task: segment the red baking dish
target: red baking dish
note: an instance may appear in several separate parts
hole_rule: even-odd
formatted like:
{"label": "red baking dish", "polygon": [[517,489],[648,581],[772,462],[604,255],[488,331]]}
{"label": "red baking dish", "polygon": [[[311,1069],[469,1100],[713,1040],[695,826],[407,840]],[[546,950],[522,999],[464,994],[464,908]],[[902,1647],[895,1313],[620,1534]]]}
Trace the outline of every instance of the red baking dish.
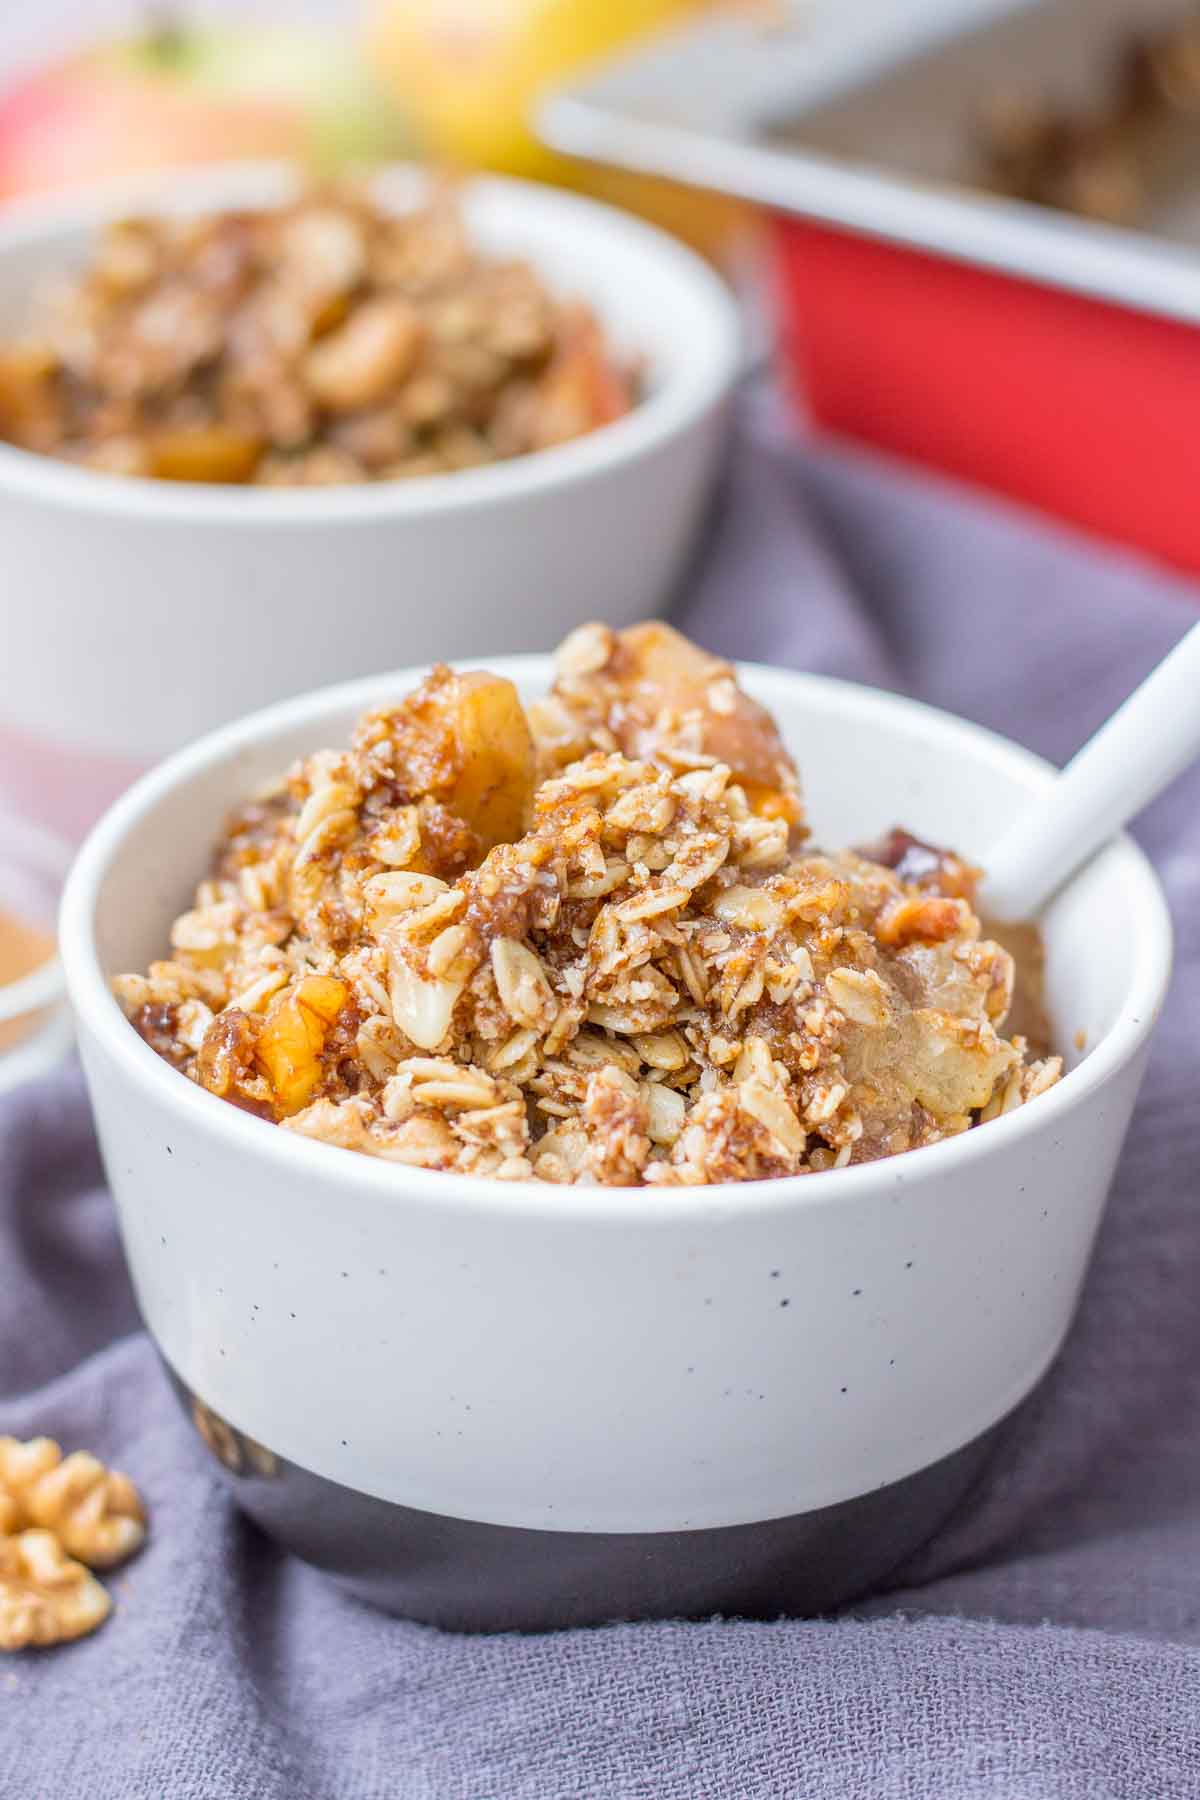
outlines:
{"label": "red baking dish", "polygon": [[804,403],[820,425],[996,490],[1094,531],[1145,549],[1173,563],[1200,573],[1200,331],[1190,325],[807,221],[780,218],[775,225],[781,348]]}
{"label": "red baking dish", "polygon": [[745,19],[710,22],[605,70],[545,106],[542,126],[559,148],[742,195],[770,208],[780,352],[794,393],[815,424],[989,488],[1200,574],[1200,127],[1193,184],[1157,195],[1141,230],[1094,223],[971,187],[968,164],[981,98],[1005,88],[1036,94],[1069,111],[1094,107],[1132,30],[1196,13],[1196,0],[972,0],[856,0],[856,5],[809,3],[792,26],[766,30]]}

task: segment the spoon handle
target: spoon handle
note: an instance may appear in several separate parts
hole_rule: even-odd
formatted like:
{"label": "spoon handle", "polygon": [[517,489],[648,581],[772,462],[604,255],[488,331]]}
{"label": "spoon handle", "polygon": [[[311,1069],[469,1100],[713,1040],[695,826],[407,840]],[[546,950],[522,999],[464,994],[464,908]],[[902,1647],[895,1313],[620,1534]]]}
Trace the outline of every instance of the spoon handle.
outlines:
{"label": "spoon handle", "polygon": [[1040,796],[995,846],[989,857],[979,905],[992,917],[1002,920],[1030,919],[1066,879],[1200,755],[1200,623],[1191,630],[1067,765],[1056,783]]}

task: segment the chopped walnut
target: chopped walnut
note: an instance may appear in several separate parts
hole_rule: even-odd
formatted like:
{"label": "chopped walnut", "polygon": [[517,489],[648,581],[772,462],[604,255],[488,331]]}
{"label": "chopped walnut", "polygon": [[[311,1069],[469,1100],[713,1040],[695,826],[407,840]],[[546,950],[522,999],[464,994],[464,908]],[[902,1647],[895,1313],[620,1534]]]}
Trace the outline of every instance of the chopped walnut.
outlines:
{"label": "chopped walnut", "polygon": [[410,1166],[491,1177],[621,1185],[725,1182],[834,1169],[934,1143],[1033,1098],[1056,1080],[1061,1064],[1002,1031],[1013,995],[1014,957],[984,934],[970,903],[977,871],[950,854],[896,832],[871,855],[806,847],[796,772],[771,718],[740,692],[733,671],[658,625],[618,634],[589,625],[562,646],[553,694],[525,713],[508,683],[436,669],[414,694],[361,720],[348,751],[319,751],[232,820],[209,878],[172,931],[172,959],[114,984],[134,1024],[190,1079],[302,1136]]}
{"label": "chopped walnut", "polygon": [[54,1439],[39,1438],[23,1443],[11,1437],[0,1438],[0,1491],[9,1501],[10,1530],[31,1525],[53,1532],[66,1551],[97,1569],[110,1567],[138,1551],[145,1539],[145,1513],[133,1484],[127,1476],[108,1469],[91,1454],[79,1450],[65,1457]]}
{"label": "chopped walnut", "polygon": [[29,1529],[0,1539],[0,1650],[9,1651],[48,1646],[78,1638],[96,1629],[107,1617],[113,1604],[103,1585],[79,1562],[71,1559],[51,1530]]}

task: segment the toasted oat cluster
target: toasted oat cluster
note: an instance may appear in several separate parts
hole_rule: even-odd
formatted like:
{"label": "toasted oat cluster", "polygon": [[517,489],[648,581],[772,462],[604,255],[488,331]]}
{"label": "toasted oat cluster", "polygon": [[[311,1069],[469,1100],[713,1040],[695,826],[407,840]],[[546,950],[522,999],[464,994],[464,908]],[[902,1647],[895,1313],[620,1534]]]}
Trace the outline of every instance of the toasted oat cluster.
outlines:
{"label": "toasted oat cluster", "polygon": [[738,688],[732,669],[658,624],[619,633],[588,625],[563,644],[552,693],[525,711],[509,682],[437,668],[415,693],[360,720],[349,751],[318,751],[234,817],[191,910],[174,922],[170,958],[114,983],[130,1021],[160,1054],[209,1091],[299,1134],[404,1164],[512,1179],[620,1185],[729,1182],[845,1167],[934,1142],[1024,1102],[1056,1081],[1061,1064],[1002,1034],[1015,974],[1009,952],[984,938],[970,902],[976,871],[900,832],[870,853],[808,849],[795,768],[769,715]]}
{"label": "toasted oat cluster", "polygon": [[627,412],[635,400],[635,377],[610,351],[590,310],[555,298],[527,263],[490,259],[474,248],[448,191],[408,214],[386,211],[360,190],[312,193],[285,207],[188,219],[134,218],[115,224],[104,233],[84,274],[45,296],[29,336],[0,346],[0,436],[20,446],[113,473],[198,482],[309,486],[385,480],[458,470],[536,451],[581,435]]}
{"label": "toasted oat cluster", "polygon": [[0,1436],[0,1651],[46,1646],[85,1635],[104,1621],[111,1609],[110,1595],[89,1571],[111,1567],[138,1551],[146,1538],[145,1511],[132,1481],[81,1450],[65,1456],[53,1439],[38,1438],[25,1442]]}

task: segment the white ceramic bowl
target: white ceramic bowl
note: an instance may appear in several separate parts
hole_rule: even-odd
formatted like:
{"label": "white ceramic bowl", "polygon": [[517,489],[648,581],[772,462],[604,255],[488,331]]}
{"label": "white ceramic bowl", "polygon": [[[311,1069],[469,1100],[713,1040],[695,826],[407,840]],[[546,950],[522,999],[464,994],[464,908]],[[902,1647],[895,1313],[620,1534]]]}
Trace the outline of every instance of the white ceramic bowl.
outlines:
{"label": "white ceramic bowl", "polygon": [[[647,395],[627,417],[569,444],[495,466],[403,482],[298,491],[175,484],[106,476],[0,444],[0,530],[6,551],[0,618],[6,676],[0,720],[73,748],[125,760],[157,756],[207,728],[288,694],[407,662],[541,647],[592,616],[623,624],[654,613],[677,576],[702,510],[719,453],[726,403],[740,362],[740,318],[727,288],[701,260],[664,234],[612,208],[533,184],[490,178],[467,183],[462,198],[471,235],[490,252],[529,258],[559,293],[590,301],[620,350],[645,357]],[[171,173],[169,187],[128,184],[64,202],[12,208],[0,215],[0,330],[22,323],[35,284],[82,260],[97,225],[141,205],[180,213],[277,202],[295,186],[293,176],[268,164]],[[419,170],[396,167],[375,184],[382,202],[404,208],[423,188]]]}
{"label": "white ceramic bowl", "polygon": [[[402,1169],[283,1133],[192,1086],[149,1051],[109,997],[108,978],[158,955],[232,801],[304,751],[341,741],[358,711],[410,686],[409,671],[286,703],[206,738],[143,779],[104,819],[82,851],[65,893],[60,940],[105,1156],[143,1316],[208,1439],[237,1475],[240,1502],[284,1540],[386,1603],[448,1625],[533,1626],[628,1615],[824,1608],[879,1580],[931,1532],[977,1474],[997,1427],[1044,1374],[1069,1324],[1169,973],[1170,926],[1156,877],[1128,839],[1110,845],[1045,914],[1049,1008],[1070,1072],[1037,1102],[950,1141],[894,1159],[828,1174],[711,1189],[559,1189]],[[821,678],[747,668],[747,688],[774,711],[802,767],[819,842],[868,841],[895,822],[977,856],[1051,773],[1038,759],[985,731],[903,699]],[[545,688],[545,658],[497,662],[528,694]]]}

